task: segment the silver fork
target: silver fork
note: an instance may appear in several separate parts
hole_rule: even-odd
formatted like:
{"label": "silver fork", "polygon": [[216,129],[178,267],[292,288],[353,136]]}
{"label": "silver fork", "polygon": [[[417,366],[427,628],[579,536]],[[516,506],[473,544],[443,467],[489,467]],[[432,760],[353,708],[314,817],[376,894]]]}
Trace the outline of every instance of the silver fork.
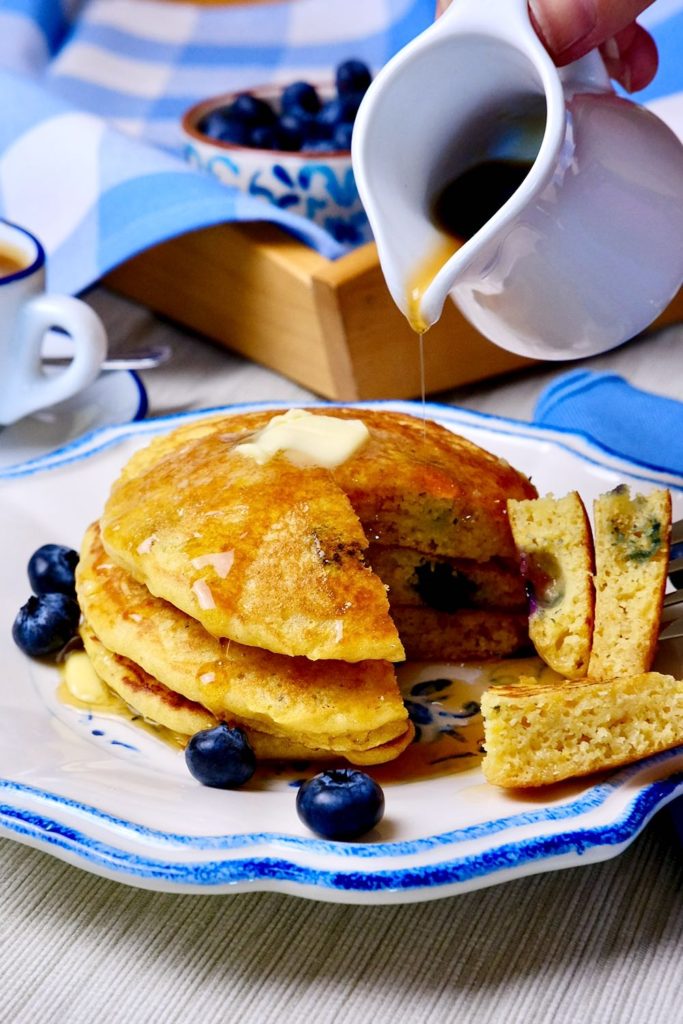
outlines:
{"label": "silver fork", "polygon": [[[664,596],[661,621],[668,624],[660,631],[659,640],[665,640],[683,637],[683,586]],[[683,520],[679,520],[672,525],[671,540],[672,546],[683,544]],[[683,554],[670,560],[668,567],[668,576],[678,572],[683,572]]]}

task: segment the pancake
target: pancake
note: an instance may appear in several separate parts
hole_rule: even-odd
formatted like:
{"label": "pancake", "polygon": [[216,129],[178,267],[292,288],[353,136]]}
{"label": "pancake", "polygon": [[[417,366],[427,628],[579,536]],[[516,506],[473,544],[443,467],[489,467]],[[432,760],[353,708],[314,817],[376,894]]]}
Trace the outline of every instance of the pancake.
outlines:
{"label": "pancake", "polygon": [[647,495],[631,495],[624,484],[594,501],[596,576],[595,622],[588,674],[595,679],[607,679],[622,675],[649,672],[655,655],[669,561],[671,528],[671,496],[669,490],[656,490]]}
{"label": "pancake", "polygon": [[532,501],[509,501],[508,507],[509,518],[529,596],[529,635],[538,653],[546,663],[561,675],[568,678],[584,678],[587,673],[594,627],[593,543],[590,524],[581,497],[575,491],[558,499],[551,494]]}
{"label": "pancake", "polygon": [[78,600],[90,629],[108,650],[129,660],[167,689],[208,710],[216,719],[237,721],[251,729],[307,747],[341,755],[360,763],[393,758],[408,744],[413,734],[391,664],[383,660],[351,663],[288,657],[214,637],[194,619],[156,596],[109,559],[102,546],[96,524],[86,532],[76,575]]}
{"label": "pancake", "polygon": [[481,766],[487,781],[503,787],[528,787],[544,785],[629,763],[683,743],[683,682],[669,676],[651,672],[603,681],[590,679],[566,680],[560,684],[522,677],[517,685],[493,686],[482,695],[481,707],[484,721],[486,755]]}
{"label": "pancake", "polygon": [[439,660],[466,661],[509,656],[526,650],[529,644],[527,614],[522,612],[463,610],[452,613],[439,612],[433,609],[410,606],[393,606],[392,615],[401,635],[408,658],[414,660]]}
{"label": "pancake", "polygon": [[[130,708],[147,722],[171,730],[179,740],[188,740],[195,732],[216,727],[220,720],[200,705],[168,689],[132,661],[109,651],[101,642],[86,622],[81,625],[81,636],[90,661],[100,679],[118,695]],[[258,760],[335,760],[345,755],[315,748],[310,748],[285,738],[261,732],[235,719],[230,719],[230,724],[243,728]],[[354,764],[365,765],[380,763],[394,757],[404,749],[405,741],[402,737],[371,750],[352,752],[345,758]]]}
{"label": "pancake", "polygon": [[440,426],[397,413],[331,408],[314,412],[341,419],[361,417],[371,435],[365,445],[334,469],[297,464],[281,452],[263,465],[234,450],[272,420],[272,411],[221,417],[184,426],[135,453],[113,488],[102,518],[103,543],[110,556],[153,593],[194,617],[213,635],[290,656],[351,661],[374,659],[402,660],[405,654],[390,615],[385,586],[366,563],[368,540],[448,557],[484,561],[515,556],[506,511],[507,497],[528,498],[536,493],[529,481],[508,464]]}
{"label": "pancake", "polygon": [[371,543],[367,556],[370,565],[387,587],[390,606],[399,605],[425,606],[440,611],[451,612],[465,608],[472,608],[525,611],[527,606],[523,583],[517,563],[495,558],[482,563],[466,559],[451,559],[422,553],[409,548],[387,547]]}

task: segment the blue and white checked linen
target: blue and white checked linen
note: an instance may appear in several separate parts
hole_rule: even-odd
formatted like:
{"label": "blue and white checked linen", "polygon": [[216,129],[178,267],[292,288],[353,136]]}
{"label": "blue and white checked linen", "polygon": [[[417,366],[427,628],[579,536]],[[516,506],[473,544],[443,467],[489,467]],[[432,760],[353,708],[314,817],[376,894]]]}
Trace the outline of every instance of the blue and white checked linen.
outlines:
{"label": "blue and white checked linen", "polygon": [[336,62],[354,55],[365,59],[375,69],[432,21],[434,0],[316,0],[219,7],[137,0],[0,0],[0,216],[29,228],[41,238],[48,253],[48,283],[52,289],[78,293],[128,256],[160,241],[196,228],[227,221],[271,220],[287,228],[329,258],[336,258],[348,248],[307,220],[226,187],[185,164],[181,157],[180,114],[206,95],[301,77],[330,78]]}
{"label": "blue and white checked linen", "polygon": [[[322,229],[297,216],[231,190],[183,163],[178,118],[187,107],[210,94],[300,78],[325,79],[340,60],[358,55],[376,69],[432,21],[435,0],[300,0],[229,7],[206,7],[155,0],[0,0],[0,216],[32,229],[47,246],[49,287],[78,293],[125,258],[153,244],[192,229],[226,221],[270,220],[287,228],[331,260],[347,250]],[[657,37],[662,59],[659,76],[641,96],[683,136],[683,0],[657,0],[644,19]]]}

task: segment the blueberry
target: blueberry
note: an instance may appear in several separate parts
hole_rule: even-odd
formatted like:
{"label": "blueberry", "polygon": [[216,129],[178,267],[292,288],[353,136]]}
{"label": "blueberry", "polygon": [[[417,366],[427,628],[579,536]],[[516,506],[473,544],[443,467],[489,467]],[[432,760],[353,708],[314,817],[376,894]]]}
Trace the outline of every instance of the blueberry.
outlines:
{"label": "blueberry", "polygon": [[338,147],[329,139],[313,139],[309,141],[305,141],[301,148],[308,153],[327,153],[334,152]]}
{"label": "blueberry", "polygon": [[303,783],[298,791],[296,802],[297,812],[301,821],[315,833],[327,839],[346,840],[357,838],[371,829],[381,820],[384,809],[384,796],[381,787],[365,773],[353,768],[328,769]]}
{"label": "blueberry", "polygon": [[12,633],[14,641],[25,654],[34,657],[40,657],[55,653],[64,647],[76,634],[80,618],[80,611],[77,603],[71,596],[61,593],[49,593],[31,597],[18,613],[13,624]]}
{"label": "blueberry", "polygon": [[338,97],[328,101],[324,104],[316,120],[320,133],[324,137],[331,137],[338,125],[342,123],[353,122],[360,102],[356,95]]}
{"label": "blueberry", "polygon": [[277,130],[278,148],[284,151],[297,151],[301,149],[305,134],[305,129],[301,118],[293,114],[283,114],[280,118],[278,123]]}
{"label": "blueberry", "polygon": [[251,131],[249,135],[249,145],[255,148],[274,150],[279,148],[279,142],[275,126],[265,125],[258,126]]}
{"label": "blueberry", "polygon": [[247,122],[229,113],[230,108],[224,107],[213,111],[200,121],[198,127],[201,132],[210,138],[239,145],[248,145],[252,129]]}
{"label": "blueberry", "polygon": [[75,595],[75,569],[79,559],[78,553],[73,549],[57,544],[46,544],[37,549],[31,557],[28,564],[28,576],[32,590],[36,595],[59,592],[70,595]]}
{"label": "blueberry", "polygon": [[354,93],[364,93],[369,86],[372,79],[371,71],[364,62],[356,59],[350,59],[340,64],[336,71],[336,86],[339,94]]}
{"label": "blueberry", "polygon": [[296,113],[303,112],[315,114],[320,110],[321,102],[318,94],[314,86],[304,81],[296,81],[285,88],[282,93],[281,100],[281,109],[283,113],[290,112]]}
{"label": "blueberry", "polygon": [[198,732],[191,737],[185,751],[186,764],[192,776],[204,785],[217,788],[238,788],[249,780],[254,772],[256,764],[254,753],[243,730],[221,723],[216,727]]}
{"label": "blueberry", "polygon": [[251,127],[273,124],[277,118],[275,112],[269,103],[249,93],[242,93],[236,97],[227,109],[231,117],[246,123]]}
{"label": "blueberry", "polygon": [[447,563],[425,561],[418,565],[415,571],[415,581],[413,588],[427,606],[441,612],[451,613],[463,608],[471,607],[477,589],[474,583]]}
{"label": "blueberry", "polygon": [[339,150],[350,150],[352,137],[353,125],[347,122],[344,122],[337,125],[334,130],[332,137],[333,148]]}

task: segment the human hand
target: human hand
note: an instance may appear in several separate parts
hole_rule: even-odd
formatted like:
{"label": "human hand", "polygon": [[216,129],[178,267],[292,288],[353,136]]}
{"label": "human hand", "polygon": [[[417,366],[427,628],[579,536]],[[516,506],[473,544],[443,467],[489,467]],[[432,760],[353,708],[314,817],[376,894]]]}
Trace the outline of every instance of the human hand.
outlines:
{"label": "human hand", "polygon": [[[654,78],[658,64],[657,50],[654,41],[648,32],[635,20],[654,0],[529,0],[531,19],[539,36],[558,66],[570,63],[596,47],[600,49],[609,74],[631,93],[643,88]],[[438,7],[439,13],[448,6],[451,0],[440,0]]]}

